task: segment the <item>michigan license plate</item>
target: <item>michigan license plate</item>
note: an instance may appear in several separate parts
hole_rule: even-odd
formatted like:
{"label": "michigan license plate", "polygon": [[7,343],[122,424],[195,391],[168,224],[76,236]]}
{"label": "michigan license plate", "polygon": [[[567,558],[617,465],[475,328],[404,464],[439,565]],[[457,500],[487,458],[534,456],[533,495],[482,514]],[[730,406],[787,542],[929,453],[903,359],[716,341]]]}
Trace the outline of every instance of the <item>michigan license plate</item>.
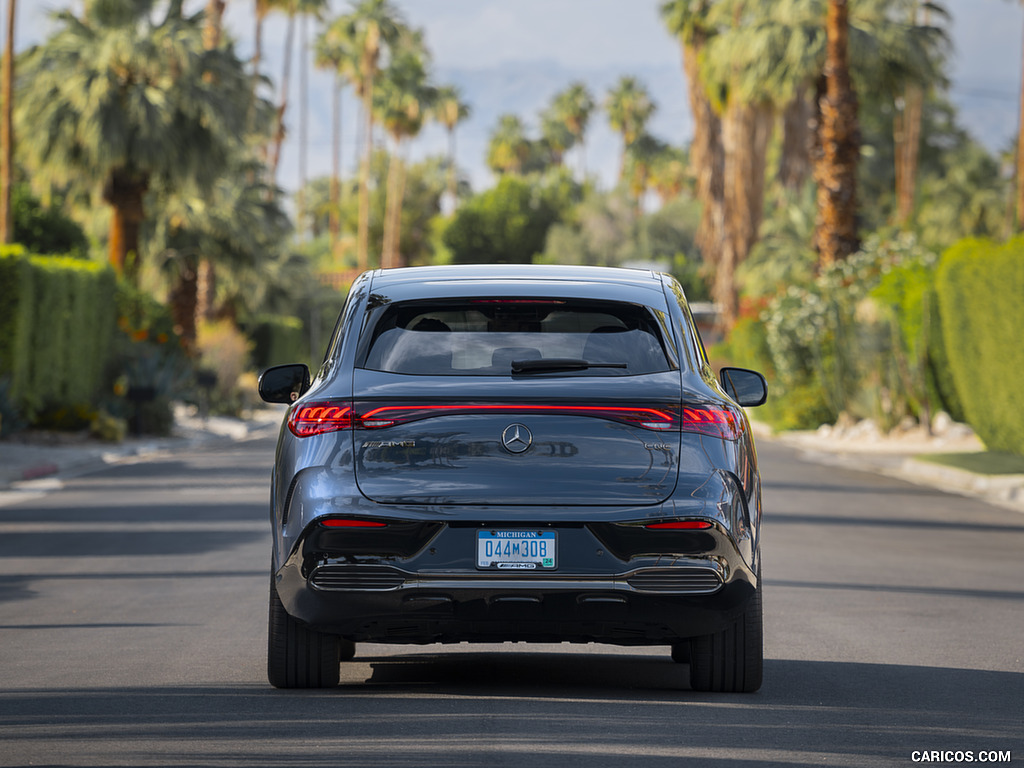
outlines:
{"label": "michigan license plate", "polygon": [[518,530],[479,530],[477,534],[477,568],[503,570],[552,570],[556,568],[556,535],[554,531]]}

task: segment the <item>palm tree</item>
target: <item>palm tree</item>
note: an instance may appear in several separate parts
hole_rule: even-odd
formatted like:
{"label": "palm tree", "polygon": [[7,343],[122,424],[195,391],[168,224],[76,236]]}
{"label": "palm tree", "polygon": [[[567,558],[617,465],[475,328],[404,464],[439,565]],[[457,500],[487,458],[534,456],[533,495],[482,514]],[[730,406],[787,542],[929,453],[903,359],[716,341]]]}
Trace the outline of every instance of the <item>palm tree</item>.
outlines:
{"label": "palm tree", "polygon": [[54,16],[58,31],[24,56],[17,116],[19,123],[32,129],[21,133],[39,168],[38,176],[89,191],[98,183],[114,214],[109,237],[110,261],[118,271],[135,275],[139,250],[139,226],[145,218],[144,198],[151,186],[171,187],[191,180],[201,187],[211,185],[244,141],[245,101],[250,90],[242,65],[229,49],[204,50],[201,14],[183,18],[179,1],[171,4],[162,22],[152,19],[150,3],[127,0],[90,4],[81,19],[66,11]]}
{"label": "palm tree", "polygon": [[856,174],[860,150],[860,140],[857,114],[858,104],[851,80],[848,57],[849,23],[848,0],[829,0],[826,23],[827,37],[827,55],[824,72],[827,87],[822,102],[822,157],[815,169],[818,192],[819,224],[815,235],[820,267],[826,267],[849,256],[858,250]]}
{"label": "palm tree", "polygon": [[13,131],[14,75],[14,36],[16,9],[16,0],[8,0],[6,41],[3,54],[2,75],[2,87],[3,113],[0,119],[0,181],[0,244],[9,244],[13,238],[13,221],[11,203],[11,192],[13,180],[13,155],[14,135]]}
{"label": "palm tree", "polygon": [[319,36],[315,44],[315,63],[317,67],[332,70],[334,77],[332,91],[332,172],[330,177],[328,211],[328,230],[334,256],[340,255],[341,232],[341,164],[343,85],[346,80],[358,82],[358,53],[352,47],[354,42],[348,34],[348,25],[340,18],[328,25]]}
{"label": "palm tree", "polygon": [[683,149],[672,146],[668,146],[661,149],[650,163],[649,176],[649,184],[658,196],[660,201],[663,205],[679,197],[693,182],[687,164],[687,155]]}
{"label": "palm tree", "polygon": [[405,178],[405,165],[402,153],[404,141],[417,135],[422,127],[425,116],[433,111],[436,89],[427,84],[427,53],[418,34],[409,34],[402,45],[394,49],[389,66],[374,96],[377,115],[395,144],[389,161],[381,263],[381,268],[400,267],[400,253],[401,217]]}
{"label": "palm tree", "polygon": [[668,29],[680,42],[682,65],[694,126],[694,135],[690,145],[690,161],[696,181],[697,198],[702,202],[702,213],[695,240],[705,263],[714,268],[724,247],[725,237],[725,203],[724,182],[725,162],[720,118],[713,108],[701,75],[700,61],[708,44],[718,31],[708,21],[712,0],[666,0],[661,7],[662,19]]}
{"label": "palm tree", "polygon": [[[232,294],[231,285],[237,283],[240,275],[265,271],[271,254],[278,253],[290,229],[290,224],[275,195],[259,179],[256,161],[237,155],[233,162],[233,172],[221,177],[209,186],[187,184],[160,197],[165,214],[157,224],[154,241],[161,244],[158,256],[172,283],[167,297],[171,314],[187,346],[191,347],[196,337],[197,322],[203,315],[199,291],[203,263],[217,264],[218,291]],[[220,304],[219,312],[233,313],[231,298]]]}
{"label": "palm tree", "polygon": [[525,133],[525,127],[518,116],[510,114],[506,114],[499,117],[499,122],[491,136],[488,146],[487,159],[488,167],[497,174],[520,174],[530,151],[530,144]]}
{"label": "palm tree", "polygon": [[205,14],[204,37],[204,47],[209,50],[215,49],[220,46],[222,31],[222,20],[226,5],[226,0],[207,0]]}
{"label": "palm tree", "polygon": [[283,0],[282,9],[287,12],[288,18],[286,30],[283,66],[273,139],[273,147],[270,153],[270,184],[275,184],[280,160],[281,151],[286,132],[285,119],[288,103],[293,42],[297,16],[318,18],[328,5],[328,0]]}
{"label": "palm tree", "polygon": [[578,81],[572,83],[564,90],[555,95],[552,104],[553,113],[561,120],[573,138],[572,145],[580,147],[580,156],[581,178],[586,177],[585,149],[584,140],[590,117],[595,107],[593,96],[583,83]]}
{"label": "palm tree", "polygon": [[627,153],[640,136],[645,134],[647,123],[656,109],[656,105],[645,88],[634,77],[624,76],[607,93],[604,106],[611,128],[622,135],[623,147],[620,161],[619,182],[623,181],[626,168]]}
{"label": "palm tree", "polygon": [[471,107],[463,101],[459,88],[449,85],[437,88],[434,107],[434,117],[446,129],[448,136],[448,150],[447,193],[453,208],[457,207],[457,178],[455,129],[459,123],[471,116]]}
{"label": "palm tree", "polygon": [[356,69],[344,72],[352,79],[363,104],[363,150],[359,170],[359,216],[357,228],[357,260],[360,269],[365,269],[368,261],[370,197],[369,182],[374,120],[373,93],[376,82],[391,50],[408,31],[401,14],[391,0],[362,0],[350,13],[337,19],[330,27],[341,46],[355,56]]}

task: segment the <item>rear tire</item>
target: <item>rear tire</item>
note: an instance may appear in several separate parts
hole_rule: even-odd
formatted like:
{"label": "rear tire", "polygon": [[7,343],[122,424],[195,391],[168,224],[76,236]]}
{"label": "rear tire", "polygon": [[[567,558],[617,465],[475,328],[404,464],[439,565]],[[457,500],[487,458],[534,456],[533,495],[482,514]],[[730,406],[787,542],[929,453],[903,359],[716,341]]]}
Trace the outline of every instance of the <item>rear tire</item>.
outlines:
{"label": "rear tire", "polygon": [[761,586],[759,582],[754,594],[750,600],[743,616],[732,626],[720,632],[691,639],[690,666],[690,684],[692,689],[698,691],[729,692],[755,692],[761,687],[763,671],[763,650]]}
{"label": "rear tire", "polygon": [[340,679],[340,661],[344,652],[350,659],[354,653],[354,644],[336,636],[313,631],[290,616],[285,609],[280,599],[273,576],[270,584],[268,651],[267,673],[270,684],[278,688],[324,688],[337,686]]}

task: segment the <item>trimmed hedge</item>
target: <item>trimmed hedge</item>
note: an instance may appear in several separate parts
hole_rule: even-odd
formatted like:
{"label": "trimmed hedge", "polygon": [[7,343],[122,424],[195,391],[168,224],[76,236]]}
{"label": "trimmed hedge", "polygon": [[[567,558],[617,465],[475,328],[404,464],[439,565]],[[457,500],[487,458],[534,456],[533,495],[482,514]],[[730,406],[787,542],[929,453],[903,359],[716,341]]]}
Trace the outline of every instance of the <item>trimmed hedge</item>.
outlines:
{"label": "trimmed hedge", "polygon": [[983,240],[970,239],[959,242],[945,252],[940,263],[936,286],[939,298],[946,349],[951,371],[967,420],[990,450],[1024,454],[1024,412],[1019,403],[1020,380],[1024,372],[1024,345],[1020,342],[1024,329],[1024,235],[1002,245]]}
{"label": "trimmed hedge", "polygon": [[44,409],[93,404],[102,384],[116,320],[115,300],[116,277],[108,267],[75,258],[29,256],[19,246],[0,249],[0,375],[10,379],[9,397],[20,412],[31,420]]}

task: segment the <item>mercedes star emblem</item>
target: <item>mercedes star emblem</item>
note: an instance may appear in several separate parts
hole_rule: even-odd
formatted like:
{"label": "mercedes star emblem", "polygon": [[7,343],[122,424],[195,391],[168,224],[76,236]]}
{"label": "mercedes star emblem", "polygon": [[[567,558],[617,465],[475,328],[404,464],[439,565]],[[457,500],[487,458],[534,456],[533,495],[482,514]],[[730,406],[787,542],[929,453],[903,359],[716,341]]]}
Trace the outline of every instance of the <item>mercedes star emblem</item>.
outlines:
{"label": "mercedes star emblem", "polygon": [[521,453],[527,450],[532,443],[533,437],[529,429],[524,425],[518,423],[514,423],[505,428],[502,434],[502,444],[510,453]]}

